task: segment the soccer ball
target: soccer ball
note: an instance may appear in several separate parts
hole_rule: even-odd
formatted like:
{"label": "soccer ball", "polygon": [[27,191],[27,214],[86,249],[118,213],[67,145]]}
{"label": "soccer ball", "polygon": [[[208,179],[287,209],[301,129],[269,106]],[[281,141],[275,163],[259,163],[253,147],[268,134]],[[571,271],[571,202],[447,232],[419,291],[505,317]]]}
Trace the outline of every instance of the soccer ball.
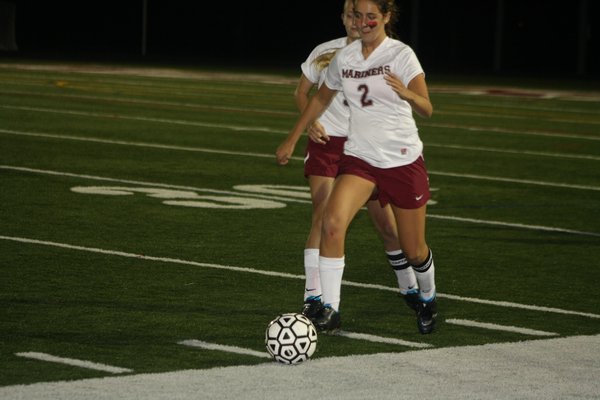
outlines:
{"label": "soccer ball", "polygon": [[286,364],[296,364],[307,360],[314,354],[317,344],[317,332],[312,322],[306,316],[296,313],[286,313],[278,316],[268,324],[265,334],[265,342],[268,353],[277,361]]}

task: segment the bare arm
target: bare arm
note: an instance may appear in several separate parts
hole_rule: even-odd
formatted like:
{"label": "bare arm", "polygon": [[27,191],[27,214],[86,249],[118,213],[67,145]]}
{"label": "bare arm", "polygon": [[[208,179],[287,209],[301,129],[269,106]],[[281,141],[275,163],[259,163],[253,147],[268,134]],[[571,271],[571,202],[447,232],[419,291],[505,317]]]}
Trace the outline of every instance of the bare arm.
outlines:
{"label": "bare arm", "polygon": [[[309,95],[312,89],[315,86],[303,73],[294,93],[296,104],[301,113],[307,106],[310,99]],[[323,143],[323,141],[318,139],[322,138],[328,141],[328,137],[324,128],[318,120],[314,120],[307,128],[307,132],[310,139],[318,143]]]}
{"label": "bare arm", "polygon": [[301,113],[305,109],[308,104],[309,100],[309,96],[310,92],[315,85],[303,74],[302,74],[295,90],[294,95],[295,100],[297,108]]}
{"label": "bare arm", "polygon": [[322,85],[319,90],[310,100],[297,121],[294,127],[282,144],[278,148],[276,151],[277,162],[281,165],[287,164],[293,153],[296,144],[302,134],[310,124],[318,118],[327,108],[329,104],[337,92],[329,88],[325,85]]}
{"label": "bare arm", "polygon": [[426,118],[431,117],[433,111],[433,107],[430,100],[427,85],[423,74],[419,74],[409,82],[408,87],[406,87],[398,77],[391,73],[387,73],[385,77],[386,81],[399,96],[401,98],[409,103],[414,111],[420,116]]}

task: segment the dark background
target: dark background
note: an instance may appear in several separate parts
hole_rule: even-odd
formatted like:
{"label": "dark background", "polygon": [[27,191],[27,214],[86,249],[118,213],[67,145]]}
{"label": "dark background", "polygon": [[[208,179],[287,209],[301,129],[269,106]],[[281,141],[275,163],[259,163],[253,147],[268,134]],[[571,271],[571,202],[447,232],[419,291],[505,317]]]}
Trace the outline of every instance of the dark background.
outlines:
{"label": "dark background", "polygon": [[[322,42],[345,34],[340,19],[343,0],[270,1],[235,2],[219,1],[146,0],[146,35],[143,41],[144,0],[48,1],[14,0],[3,2],[15,5],[15,35],[18,51],[0,51],[0,57],[18,57],[73,60],[184,63],[198,65],[283,68],[295,71],[314,46]],[[600,0],[396,0],[401,12],[397,32],[400,39],[414,48],[426,71],[431,72],[450,73],[563,77],[596,80],[600,77]]]}

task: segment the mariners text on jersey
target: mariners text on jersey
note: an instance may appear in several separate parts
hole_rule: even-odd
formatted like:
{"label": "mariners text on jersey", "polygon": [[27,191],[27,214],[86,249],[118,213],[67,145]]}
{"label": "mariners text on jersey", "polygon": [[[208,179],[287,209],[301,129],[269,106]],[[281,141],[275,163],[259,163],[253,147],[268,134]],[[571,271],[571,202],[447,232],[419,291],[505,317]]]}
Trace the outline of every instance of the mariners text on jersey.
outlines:
{"label": "mariners text on jersey", "polygon": [[391,71],[391,67],[388,65],[384,65],[386,66],[381,66],[376,68],[372,68],[368,70],[362,71],[358,71],[351,69],[342,69],[342,78],[359,79],[366,78],[372,76],[382,75],[386,73]]}

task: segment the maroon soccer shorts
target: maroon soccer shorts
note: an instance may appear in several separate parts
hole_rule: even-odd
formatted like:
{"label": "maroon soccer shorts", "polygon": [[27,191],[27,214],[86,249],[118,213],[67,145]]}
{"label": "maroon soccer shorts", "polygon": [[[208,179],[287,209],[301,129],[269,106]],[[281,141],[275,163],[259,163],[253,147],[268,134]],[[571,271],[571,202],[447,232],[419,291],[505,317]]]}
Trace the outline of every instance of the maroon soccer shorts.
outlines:
{"label": "maroon soccer shorts", "polygon": [[341,160],[339,166],[339,174],[348,174],[361,177],[375,183],[378,189],[378,198],[381,205],[383,207],[390,203],[397,207],[404,209],[414,209],[419,208],[425,204],[430,199],[429,180],[423,157],[421,156],[414,162],[408,165],[392,168],[384,169],[375,167],[356,157],[344,155]]}
{"label": "maroon soccer shorts", "polygon": [[338,174],[339,168],[339,162],[343,153],[344,145],[347,138],[345,137],[329,136],[330,140],[325,144],[318,144],[309,139],[305,153],[304,170],[305,177],[311,176],[322,176],[335,178]]}

